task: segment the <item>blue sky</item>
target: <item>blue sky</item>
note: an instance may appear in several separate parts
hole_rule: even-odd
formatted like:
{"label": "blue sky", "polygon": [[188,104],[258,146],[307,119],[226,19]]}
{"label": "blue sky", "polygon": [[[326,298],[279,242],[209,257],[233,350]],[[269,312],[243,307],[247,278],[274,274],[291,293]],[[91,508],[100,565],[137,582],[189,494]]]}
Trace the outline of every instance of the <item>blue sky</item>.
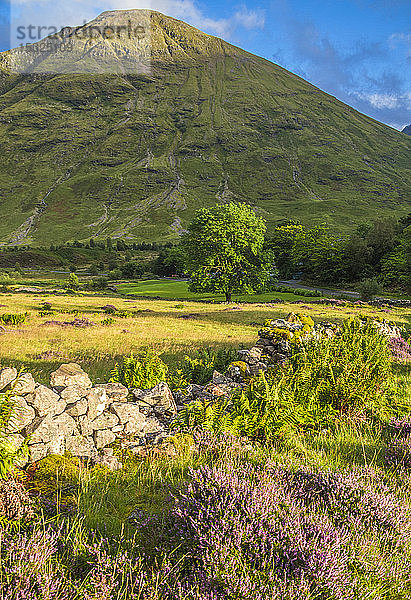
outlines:
{"label": "blue sky", "polygon": [[105,10],[127,8],[152,8],[181,19],[207,32],[221,37],[249,51],[269,59],[298,74],[327,92],[378,120],[400,129],[411,122],[411,0],[268,0],[256,1],[212,0],[205,2],[194,0],[87,0],[14,0],[10,3],[0,0],[0,50],[10,47],[10,22],[17,14],[27,23],[38,25],[53,25],[59,28],[65,25],[78,25],[93,18]]}

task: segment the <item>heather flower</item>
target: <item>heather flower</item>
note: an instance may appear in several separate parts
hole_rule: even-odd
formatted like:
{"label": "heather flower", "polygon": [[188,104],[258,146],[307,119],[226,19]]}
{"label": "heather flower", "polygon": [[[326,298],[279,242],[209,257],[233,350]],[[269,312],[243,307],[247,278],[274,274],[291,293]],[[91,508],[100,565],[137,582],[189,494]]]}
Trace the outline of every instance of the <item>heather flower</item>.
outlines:
{"label": "heather flower", "polygon": [[388,342],[389,348],[392,354],[395,361],[400,362],[406,362],[411,361],[411,348],[407,341],[400,337],[392,337],[394,338],[389,338]]}
{"label": "heather flower", "polygon": [[358,468],[343,472],[333,472],[311,471],[307,469],[302,469],[295,472],[291,472],[284,469],[274,468],[273,472],[278,475],[294,499],[302,501],[306,506],[313,507],[321,512],[326,511],[334,523],[360,526],[364,528],[374,527],[379,531],[388,531],[399,534],[410,529],[410,509],[397,499],[388,486],[381,482],[377,472],[372,469]]}
{"label": "heather flower", "polygon": [[[409,564],[404,545],[410,538],[411,521],[409,505],[398,501],[389,488],[379,481],[379,473],[369,469],[354,469],[342,473],[318,472],[302,469],[294,473],[283,467],[267,464],[264,469],[248,463],[238,467],[228,465],[224,468],[203,467],[191,473],[191,480],[175,497],[176,527],[180,528],[180,542],[189,559],[189,572],[183,572],[186,587],[201,575],[203,589],[215,590],[218,598],[259,598],[306,599],[316,597],[329,600],[367,598],[367,586],[383,577],[387,589],[398,590],[408,578]],[[368,554],[362,556],[363,548],[367,548]],[[358,568],[364,576],[358,579]],[[170,595],[173,600],[182,597]]]}
{"label": "heather flower", "polygon": [[21,482],[9,476],[6,480],[0,480],[0,518],[11,520],[19,520],[23,518],[31,518],[33,515],[32,501],[28,493],[25,489]]}
{"label": "heather flower", "polygon": [[0,588],[0,600],[71,600],[72,596],[68,588],[67,582],[56,566],[54,560],[56,556],[59,532],[54,532],[49,529],[44,531],[37,530],[30,532],[12,534],[10,531],[0,530],[0,553],[2,569]]}
{"label": "heather flower", "polygon": [[401,437],[391,442],[388,446],[385,453],[385,460],[387,465],[394,468],[398,468],[401,470],[411,471],[411,434],[409,434],[404,437]]}
{"label": "heather flower", "polygon": [[186,526],[186,537],[195,536],[192,549],[196,563],[227,593],[227,597],[250,598],[270,598],[290,588],[311,590],[317,593],[327,593],[329,598],[346,599],[353,597],[353,578],[347,568],[348,555],[346,551],[347,531],[336,528],[330,520],[312,516],[295,503],[275,479],[257,470],[249,464],[239,469],[222,470],[203,467],[192,474],[192,479],[187,489],[177,496],[175,512]]}
{"label": "heather flower", "polygon": [[406,437],[411,434],[411,417],[407,416],[399,419],[392,419],[390,423],[390,428],[392,429],[392,433],[397,437],[402,437],[400,438]]}

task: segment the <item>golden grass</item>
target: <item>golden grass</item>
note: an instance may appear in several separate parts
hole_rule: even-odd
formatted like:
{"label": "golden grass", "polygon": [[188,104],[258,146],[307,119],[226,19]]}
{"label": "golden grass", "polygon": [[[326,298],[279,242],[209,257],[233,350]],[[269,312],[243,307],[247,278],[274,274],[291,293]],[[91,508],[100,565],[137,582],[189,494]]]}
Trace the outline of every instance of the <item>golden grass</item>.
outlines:
{"label": "golden grass", "polygon": [[[208,304],[188,301],[134,300],[93,296],[52,296],[17,294],[0,294],[0,314],[7,312],[29,312],[28,322],[18,327],[8,327],[5,333],[0,334],[0,364],[24,365],[35,373],[40,380],[46,381],[49,373],[58,365],[69,360],[79,362],[91,374],[95,381],[104,380],[116,359],[145,347],[151,347],[163,353],[166,361],[171,363],[201,347],[229,347],[250,346],[256,340],[258,325],[268,318],[282,317],[290,312],[307,312],[316,320],[338,320],[348,316],[363,313],[373,316],[381,316],[397,322],[406,322],[411,314],[404,309],[394,309],[387,313],[372,307],[330,307],[308,303],[303,305],[289,304],[268,305],[260,304],[240,305]],[[152,311],[139,313],[130,318],[114,318],[115,322],[105,326],[101,322],[108,316],[101,310],[105,304],[113,304],[120,310],[135,311]],[[47,321],[72,321],[75,317],[72,310],[78,310],[81,316],[94,322],[95,326],[86,328],[64,327],[43,324]],[[40,317],[38,309],[44,301],[50,302],[58,314]]]}

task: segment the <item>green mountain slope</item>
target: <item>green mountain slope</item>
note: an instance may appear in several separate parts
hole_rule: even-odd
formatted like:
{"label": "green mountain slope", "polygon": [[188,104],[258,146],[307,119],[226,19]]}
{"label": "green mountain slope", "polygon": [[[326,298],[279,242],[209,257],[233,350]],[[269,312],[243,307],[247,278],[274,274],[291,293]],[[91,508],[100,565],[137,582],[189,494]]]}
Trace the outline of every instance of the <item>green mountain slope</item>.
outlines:
{"label": "green mountain slope", "polygon": [[[199,206],[210,205],[219,200],[240,199],[255,205],[270,224],[284,217],[298,218],[307,223],[326,221],[335,228],[347,229],[368,219],[410,212],[411,138],[365,116],[280,67],[159,13],[139,10],[104,13],[98,18],[109,24],[119,18],[139,19],[142,15],[151,21],[151,67],[145,74],[113,75],[48,75],[41,72],[56,66],[56,55],[46,54],[30,75],[8,74],[11,52],[0,54],[0,240],[4,243],[45,243],[88,238],[92,236],[165,241],[177,237]],[[101,50],[115,57],[123,50],[104,39],[98,41]],[[124,54],[134,49],[123,47]]]}

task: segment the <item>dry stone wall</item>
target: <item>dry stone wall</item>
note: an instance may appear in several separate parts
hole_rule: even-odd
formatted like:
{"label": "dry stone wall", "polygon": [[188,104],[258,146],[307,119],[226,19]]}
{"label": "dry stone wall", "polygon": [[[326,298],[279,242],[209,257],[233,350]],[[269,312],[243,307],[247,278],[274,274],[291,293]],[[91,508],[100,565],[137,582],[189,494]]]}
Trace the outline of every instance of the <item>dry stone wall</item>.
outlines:
{"label": "dry stone wall", "polygon": [[41,459],[50,454],[63,454],[68,451],[75,456],[98,461],[99,452],[107,447],[118,437],[131,436],[137,444],[143,445],[149,442],[156,442],[167,436],[167,425],[177,411],[173,396],[166,383],[161,383],[150,390],[129,390],[119,383],[109,383],[93,385],[88,375],[75,363],[61,365],[50,377],[50,387],[36,383],[31,373],[18,374],[15,368],[5,368],[0,371],[0,392],[10,389],[13,408],[13,416],[6,432],[11,442],[18,448],[27,439],[30,452],[29,460],[33,462]]}
{"label": "dry stone wall", "polygon": [[[290,355],[293,338],[304,339],[338,335],[339,326],[324,321],[315,325],[309,317],[290,313],[287,318],[267,321],[259,332],[259,339],[252,348],[238,350],[238,360],[230,364],[225,374],[214,371],[212,380],[205,385],[189,385],[185,391],[176,392],[175,399],[165,381],[148,390],[136,389],[130,390],[119,383],[109,383],[93,385],[88,375],[75,363],[63,364],[50,376],[50,387],[36,383],[31,373],[18,374],[15,368],[0,369],[0,392],[10,388],[15,413],[7,432],[10,440],[18,447],[27,439],[30,452],[29,460],[36,461],[50,454],[62,454],[69,451],[72,455],[99,462],[104,455],[109,462],[115,460],[107,447],[118,438],[137,447],[159,442],[168,436],[170,422],[185,403],[201,398],[211,403],[216,396],[231,396],[237,389],[246,385],[249,378],[267,370],[269,365],[286,363]],[[380,333],[388,338],[400,338],[401,332],[394,324],[376,320],[372,322]]]}

